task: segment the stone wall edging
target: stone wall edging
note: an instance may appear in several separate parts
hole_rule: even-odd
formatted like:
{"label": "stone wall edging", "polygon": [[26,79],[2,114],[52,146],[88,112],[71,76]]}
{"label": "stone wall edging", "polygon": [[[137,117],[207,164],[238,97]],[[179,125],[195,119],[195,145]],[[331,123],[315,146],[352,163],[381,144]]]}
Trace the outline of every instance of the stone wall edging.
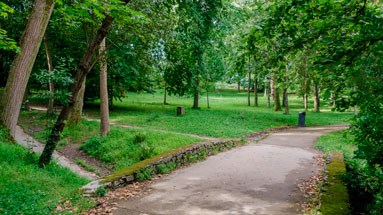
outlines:
{"label": "stone wall edging", "polygon": [[155,174],[158,174],[158,167],[161,165],[168,165],[171,163],[175,163],[177,168],[178,167],[189,164],[195,156],[198,156],[199,158],[212,155],[216,152],[244,144],[237,140],[219,140],[221,141],[202,142],[189,145],[166,152],[149,159],[144,160],[129,167],[124,168],[120,170],[98,179],[93,181],[86,185],[80,188],[85,196],[91,196],[95,195],[100,187],[104,187],[114,189],[131,183],[137,180],[137,173],[141,172],[147,168],[152,168]]}

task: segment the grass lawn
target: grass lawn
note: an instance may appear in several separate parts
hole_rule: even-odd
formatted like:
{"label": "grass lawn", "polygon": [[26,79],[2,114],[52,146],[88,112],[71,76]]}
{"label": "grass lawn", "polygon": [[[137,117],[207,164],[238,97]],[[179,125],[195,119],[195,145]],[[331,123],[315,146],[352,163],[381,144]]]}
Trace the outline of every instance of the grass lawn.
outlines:
{"label": "grass lawn", "polygon": [[[289,96],[290,114],[286,115],[281,112],[274,112],[271,108],[267,108],[267,99],[261,94],[259,94],[259,107],[247,106],[247,93],[239,93],[227,91],[214,93],[210,93],[210,99],[211,109],[207,109],[206,101],[206,97],[201,97],[200,102],[201,109],[197,110],[192,110],[192,98],[172,96],[168,96],[167,101],[170,105],[163,105],[163,95],[160,91],[154,94],[147,94],[127,93],[127,97],[119,102],[116,101],[113,109],[110,114],[111,120],[121,123],[149,128],[208,136],[224,138],[235,138],[261,130],[278,126],[292,126],[297,125],[298,117],[298,112],[303,111],[302,99],[291,95]],[[317,113],[309,110],[306,115],[307,126],[338,124],[347,123],[352,116],[352,111],[342,113],[336,112],[332,112],[330,107],[322,107],[321,113]],[[90,116],[98,117],[99,113],[98,103],[95,103],[86,110]],[[176,117],[176,106],[185,106],[185,115],[181,117]],[[312,98],[308,107],[313,108]]]}
{"label": "grass lawn", "polygon": [[44,214],[53,214],[53,210],[60,200],[69,201],[73,207],[77,207],[79,213],[85,209],[94,205],[87,198],[83,198],[76,190],[89,182],[87,179],[81,178],[76,175],[69,170],[61,167],[52,162],[43,169],[37,167],[37,156],[29,152],[24,148],[8,141],[5,130],[0,128],[0,214],[23,214],[27,215]]}
{"label": "grass lawn", "polygon": [[319,138],[315,147],[322,150],[326,152],[334,151],[343,153],[345,160],[349,160],[353,158],[354,154],[354,151],[357,150],[357,147],[353,146],[350,142],[344,135],[345,131],[337,131],[322,136]]}

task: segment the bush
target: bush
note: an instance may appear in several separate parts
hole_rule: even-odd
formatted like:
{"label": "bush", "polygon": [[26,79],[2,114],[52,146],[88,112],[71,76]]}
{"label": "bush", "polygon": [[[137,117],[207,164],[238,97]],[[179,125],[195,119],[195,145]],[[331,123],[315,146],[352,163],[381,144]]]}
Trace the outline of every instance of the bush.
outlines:
{"label": "bush", "polygon": [[367,213],[373,215],[379,215],[383,214],[383,168],[376,166],[373,168],[364,160],[352,160],[348,162],[348,171],[344,178],[345,182],[348,184],[350,196],[352,204],[354,211],[362,213]]}
{"label": "bush", "polygon": [[146,133],[141,132],[137,132],[134,137],[134,143],[137,144],[144,142],[146,139]]}
{"label": "bush", "polygon": [[376,164],[383,166],[383,101],[383,96],[375,100],[370,102],[362,107],[361,108],[360,112],[351,125],[350,131],[354,138],[353,143],[358,146],[358,149],[355,153],[357,157],[361,159],[365,159],[369,165],[373,166]]}

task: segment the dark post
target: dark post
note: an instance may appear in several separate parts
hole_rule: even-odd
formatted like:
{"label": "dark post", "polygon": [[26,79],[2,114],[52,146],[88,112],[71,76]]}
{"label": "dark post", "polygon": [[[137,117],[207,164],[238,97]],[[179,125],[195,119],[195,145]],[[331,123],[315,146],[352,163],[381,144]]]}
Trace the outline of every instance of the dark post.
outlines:
{"label": "dark post", "polygon": [[177,116],[184,115],[184,107],[182,106],[177,106]]}
{"label": "dark post", "polygon": [[298,126],[301,127],[305,127],[305,117],[306,113],[304,112],[299,112],[299,117]]}

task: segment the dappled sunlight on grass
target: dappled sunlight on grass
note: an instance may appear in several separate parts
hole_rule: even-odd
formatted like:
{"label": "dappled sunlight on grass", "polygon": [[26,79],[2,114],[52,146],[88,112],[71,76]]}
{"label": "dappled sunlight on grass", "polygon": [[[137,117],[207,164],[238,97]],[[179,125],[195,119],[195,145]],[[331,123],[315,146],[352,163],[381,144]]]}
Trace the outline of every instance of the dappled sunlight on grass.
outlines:
{"label": "dappled sunlight on grass", "polygon": [[[210,102],[211,108],[207,109],[205,94],[200,99],[200,110],[192,110],[192,98],[186,97],[168,96],[167,101],[168,105],[163,105],[163,94],[160,92],[153,94],[141,93],[143,94],[128,93],[126,98],[121,101],[116,101],[113,109],[110,114],[111,120],[121,123],[156,129],[216,137],[238,137],[264,129],[279,126],[293,126],[297,125],[298,113],[304,110],[301,98],[291,95],[289,96],[290,114],[286,115],[282,112],[274,112],[271,108],[267,108],[267,98],[263,97],[263,94],[259,94],[259,107],[253,107],[253,94],[252,96],[251,107],[247,106],[247,93],[210,93]],[[313,103],[311,100],[309,106],[310,108],[306,116],[306,121],[308,126],[339,124],[347,123],[352,116],[351,112],[340,113],[331,111],[331,108],[322,107],[322,113],[317,113],[312,111]],[[181,117],[176,117],[176,106],[185,106],[185,115]],[[99,111],[96,103],[87,110],[97,117]]]}

